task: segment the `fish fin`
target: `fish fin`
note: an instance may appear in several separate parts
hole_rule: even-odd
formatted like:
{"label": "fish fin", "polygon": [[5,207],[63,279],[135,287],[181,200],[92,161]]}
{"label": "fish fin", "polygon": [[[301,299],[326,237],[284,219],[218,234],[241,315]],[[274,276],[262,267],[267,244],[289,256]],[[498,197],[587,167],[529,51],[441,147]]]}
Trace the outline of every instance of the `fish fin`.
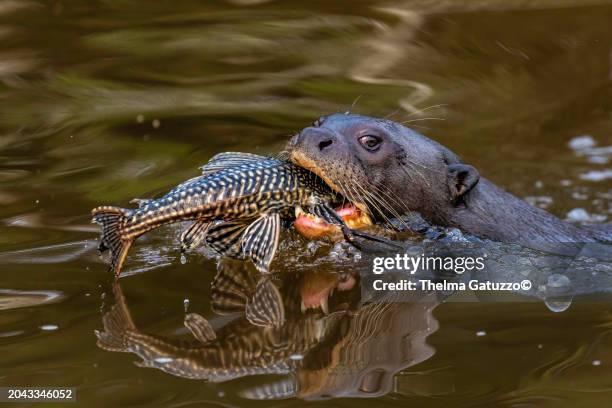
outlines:
{"label": "fish fin", "polygon": [[211,301],[212,309],[215,313],[222,314],[228,314],[238,312],[244,312],[249,294],[254,292],[257,282],[254,275],[258,275],[254,270],[249,269],[250,265],[246,263],[227,259],[221,259],[218,265],[218,270],[211,285]]}
{"label": "fish fin", "polygon": [[195,248],[205,239],[207,232],[211,225],[211,223],[200,219],[196,221],[183,232],[180,237],[181,247],[181,252],[185,252],[191,250]]}
{"label": "fish fin", "polygon": [[185,327],[188,328],[193,335],[196,339],[203,343],[207,343],[216,339],[217,338],[216,334],[214,330],[207,319],[200,315],[196,313],[190,313],[185,316],[184,323]]}
{"label": "fish fin", "polygon": [[135,204],[137,204],[139,208],[142,208],[150,202],[153,200],[147,199],[135,198],[131,200],[128,202]]}
{"label": "fish fin", "polygon": [[187,180],[177,185],[171,190],[167,193],[166,194],[166,195],[170,195],[188,187],[189,186],[196,183],[200,181],[200,180],[205,177],[201,175],[194,177]]}
{"label": "fish fin", "polygon": [[334,209],[330,207],[326,204],[319,204],[313,206],[311,210],[313,214],[330,224],[341,226],[345,225],[343,219],[336,213]]}
{"label": "fish fin", "polygon": [[256,400],[267,401],[285,399],[295,397],[298,395],[298,388],[296,379],[292,378],[284,378],[260,385],[255,386],[239,391],[239,395],[243,398],[251,400]]}
{"label": "fish fin", "polygon": [[174,188],[167,194],[170,194],[179,190],[187,187],[198,182],[205,177],[227,168],[233,167],[244,164],[259,162],[262,160],[271,159],[267,157],[248,153],[230,152],[226,152],[224,153],[220,153],[212,157],[207,164],[200,167],[202,174],[185,181]]}
{"label": "fish fin", "polygon": [[[368,252],[384,252],[391,249],[398,250],[404,250],[404,247],[387,238],[377,236],[353,229],[349,228],[338,214],[330,207],[326,204],[319,204],[312,207],[312,212],[319,217],[323,219],[328,223],[340,226],[343,234],[346,241],[357,249],[364,250]],[[364,243],[358,242],[355,237],[363,238]],[[382,244],[382,246],[376,245],[378,244]]]}
{"label": "fish fin", "polygon": [[130,334],[138,330],[129,312],[122,292],[117,283],[114,283],[115,302],[109,311],[104,315],[102,320],[104,329],[103,331],[95,330],[95,334],[97,338],[97,345],[101,348],[110,351],[125,352],[129,352],[129,346]]}
{"label": "fish fin", "polygon": [[242,252],[247,256],[251,258],[254,263],[257,270],[263,273],[269,273],[269,268],[278,246],[280,233],[280,217],[278,213],[265,214],[249,225],[245,231],[242,239],[241,246]]}
{"label": "fish fin", "polygon": [[200,167],[203,175],[209,175],[224,169],[250,163],[258,162],[262,160],[268,159],[268,157],[258,155],[249,153],[235,152],[224,152],[216,155],[211,158],[208,163]]}
{"label": "fish fin", "polygon": [[257,326],[276,327],[280,327],[284,323],[285,317],[285,312],[282,298],[279,291],[269,278],[262,278],[258,284],[253,295],[247,303],[245,310],[245,314],[248,321],[252,324]]}
{"label": "fish fin", "polygon": [[102,225],[102,232],[98,249],[101,253],[109,249],[111,253],[110,269],[114,272],[116,278],[118,278],[121,270],[122,265],[132,244],[133,240],[124,238],[121,233],[121,228],[126,222],[127,217],[131,214],[131,210],[115,207],[107,206],[103,206],[92,209],[93,222]]}
{"label": "fish fin", "polygon": [[227,222],[221,222],[210,227],[206,236],[206,242],[210,248],[214,250],[221,255],[237,259],[244,259],[244,255],[241,250],[240,246],[240,242],[248,226],[249,225],[238,221],[229,221]]}

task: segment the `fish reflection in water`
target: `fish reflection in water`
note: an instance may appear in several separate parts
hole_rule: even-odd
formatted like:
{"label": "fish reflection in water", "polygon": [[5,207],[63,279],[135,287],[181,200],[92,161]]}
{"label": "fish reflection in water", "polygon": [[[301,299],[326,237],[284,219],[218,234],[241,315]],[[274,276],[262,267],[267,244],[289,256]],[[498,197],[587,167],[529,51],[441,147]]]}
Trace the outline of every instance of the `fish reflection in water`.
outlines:
{"label": "fish reflection in water", "polygon": [[191,313],[186,316],[185,324],[196,340],[172,339],[142,332],[135,324],[118,283],[114,283],[115,303],[103,317],[104,330],[96,332],[99,347],[110,351],[134,353],[142,359],[137,366],[156,368],[173,375],[186,378],[222,382],[242,377],[275,374],[283,378],[261,383],[238,391],[240,397],[259,400],[289,398],[316,399],[338,397],[376,397],[393,391],[394,375],[431,357],[435,350],[426,343],[427,337],[438,329],[438,324],[431,312],[439,304],[435,297],[424,296],[421,300],[413,303],[387,302],[360,304],[359,277],[317,272],[304,272],[296,276],[284,276],[275,281],[284,303],[285,320],[281,326],[256,326],[244,317],[244,307],[256,286],[258,277],[256,271],[237,261],[220,262],[218,273],[213,282],[211,297],[213,311],[219,314],[235,314],[236,318],[215,330],[203,316]]}

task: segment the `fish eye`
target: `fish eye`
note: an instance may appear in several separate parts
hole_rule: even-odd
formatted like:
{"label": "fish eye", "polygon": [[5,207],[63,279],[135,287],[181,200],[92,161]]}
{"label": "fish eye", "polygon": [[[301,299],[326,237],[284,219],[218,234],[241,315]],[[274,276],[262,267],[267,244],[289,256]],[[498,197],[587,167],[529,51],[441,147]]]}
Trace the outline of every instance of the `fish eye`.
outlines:
{"label": "fish eye", "polygon": [[371,152],[375,152],[379,149],[383,139],[378,136],[372,135],[364,135],[360,137],[359,137],[358,141],[365,149]]}

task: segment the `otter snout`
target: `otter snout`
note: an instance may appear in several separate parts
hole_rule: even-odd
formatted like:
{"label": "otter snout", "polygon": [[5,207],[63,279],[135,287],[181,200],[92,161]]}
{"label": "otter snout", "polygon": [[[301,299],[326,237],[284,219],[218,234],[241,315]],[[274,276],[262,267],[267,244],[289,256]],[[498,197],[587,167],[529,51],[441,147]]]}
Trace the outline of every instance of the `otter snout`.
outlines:
{"label": "otter snout", "polygon": [[316,157],[322,153],[328,153],[334,150],[338,143],[338,138],[332,130],[315,127],[307,127],[300,132],[297,142],[297,148],[308,154],[312,157]]}
{"label": "otter snout", "polygon": [[343,145],[345,144],[341,138],[334,130],[320,127],[307,127],[294,137],[291,148],[291,160],[296,164],[313,172],[323,179],[329,186],[338,191],[335,181],[338,177],[338,173],[337,169],[343,165]]}

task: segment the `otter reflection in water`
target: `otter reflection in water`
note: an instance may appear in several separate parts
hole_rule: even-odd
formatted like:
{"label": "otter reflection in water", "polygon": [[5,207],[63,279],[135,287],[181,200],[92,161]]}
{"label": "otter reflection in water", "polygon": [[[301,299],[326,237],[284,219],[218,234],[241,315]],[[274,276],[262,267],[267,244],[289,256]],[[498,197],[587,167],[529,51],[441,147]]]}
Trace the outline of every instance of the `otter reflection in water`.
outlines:
{"label": "otter reflection in water", "polygon": [[104,330],[96,332],[99,347],[111,351],[135,353],[143,360],[136,365],[159,369],[179,377],[221,382],[247,376],[276,374],[284,377],[239,391],[240,396],[250,399],[273,399],[293,397],[308,399],[340,397],[375,397],[393,391],[394,374],[433,356],[435,350],[426,343],[427,337],[437,330],[438,324],[431,314],[438,302],[434,297],[425,297],[414,303],[399,303],[387,302],[360,304],[359,277],[346,274],[307,272],[294,276],[284,276],[275,282],[283,299],[285,318],[281,326],[259,326],[251,324],[244,316],[245,301],[256,287],[257,273],[238,261],[221,262],[212,286],[212,303],[214,311],[221,314],[234,314],[236,318],[214,330],[209,322],[201,316],[193,313],[186,316],[185,324],[194,336],[195,340],[173,339],[142,332],[135,324],[118,283],[114,283],[115,303],[103,317]]}

